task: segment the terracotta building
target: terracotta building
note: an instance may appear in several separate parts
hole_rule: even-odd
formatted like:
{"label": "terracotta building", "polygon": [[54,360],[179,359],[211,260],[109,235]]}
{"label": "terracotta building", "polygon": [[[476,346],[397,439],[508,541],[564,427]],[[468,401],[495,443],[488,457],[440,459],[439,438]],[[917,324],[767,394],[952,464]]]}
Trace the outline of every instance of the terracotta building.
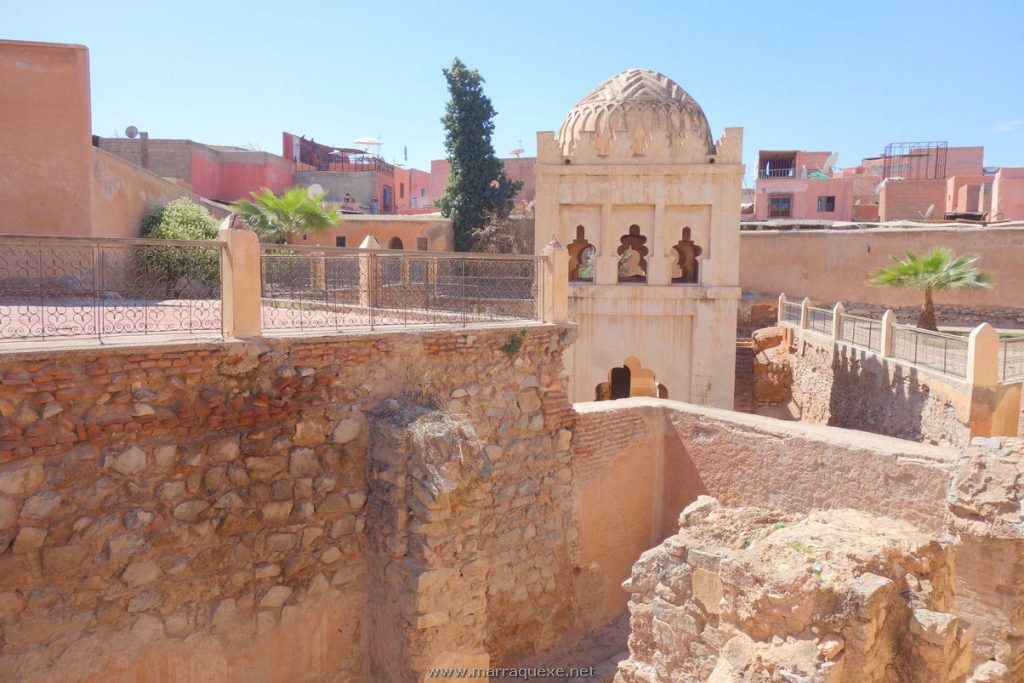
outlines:
{"label": "terracotta building", "polygon": [[674,81],[654,71],[635,68],[612,77],[581,100],[567,115],[556,138],[552,132],[538,133],[535,245],[540,250],[553,236],[569,250],[570,317],[579,327],[579,338],[571,351],[570,394],[573,401],[634,396],[658,396],[730,408],[733,398],[738,267],[742,128],[729,128],[716,143],[701,106]]}

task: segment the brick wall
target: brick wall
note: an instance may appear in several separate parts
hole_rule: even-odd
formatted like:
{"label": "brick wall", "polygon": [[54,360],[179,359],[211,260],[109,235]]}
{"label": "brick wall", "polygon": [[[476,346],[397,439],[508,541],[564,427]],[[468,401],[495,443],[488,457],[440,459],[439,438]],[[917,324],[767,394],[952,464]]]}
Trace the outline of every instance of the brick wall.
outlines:
{"label": "brick wall", "polygon": [[886,182],[880,194],[879,205],[879,216],[881,221],[902,220],[920,220],[925,218],[928,207],[934,205],[930,219],[941,220],[946,204],[946,179],[934,179],[932,180],[907,180]]}

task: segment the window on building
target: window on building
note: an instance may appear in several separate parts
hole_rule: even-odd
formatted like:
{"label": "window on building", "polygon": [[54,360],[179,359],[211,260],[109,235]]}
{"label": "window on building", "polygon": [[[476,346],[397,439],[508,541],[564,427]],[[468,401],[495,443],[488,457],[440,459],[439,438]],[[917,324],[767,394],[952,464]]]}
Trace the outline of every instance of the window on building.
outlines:
{"label": "window on building", "polygon": [[792,216],[792,195],[771,195],[769,198],[769,218],[787,218]]}
{"label": "window on building", "polygon": [[428,239],[424,237],[418,237],[417,239],[416,246],[417,250],[421,250],[424,251],[428,250]]}
{"label": "window on building", "polygon": [[400,198],[404,198],[405,197],[404,188],[404,183],[400,183]]}
{"label": "window on building", "polygon": [[421,187],[420,193],[420,197],[423,198],[426,196],[426,190],[422,188]]}
{"label": "window on building", "polygon": [[335,247],[346,247],[346,236],[336,236],[335,241],[336,242]]}
{"label": "window on building", "polygon": [[817,200],[817,208],[818,212],[835,212],[835,196],[819,196]]}

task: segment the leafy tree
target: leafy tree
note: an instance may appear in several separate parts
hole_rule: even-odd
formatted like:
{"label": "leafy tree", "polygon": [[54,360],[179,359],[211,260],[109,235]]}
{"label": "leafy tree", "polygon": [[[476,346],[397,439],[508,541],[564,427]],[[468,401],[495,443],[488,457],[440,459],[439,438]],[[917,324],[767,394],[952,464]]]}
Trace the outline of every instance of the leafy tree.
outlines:
{"label": "leafy tree", "polygon": [[[210,249],[194,247],[142,247],[137,250],[136,266],[149,282],[169,295],[204,298],[219,286],[220,279],[219,248],[213,244]],[[206,208],[182,196],[158,208],[143,219],[141,236],[152,239],[183,240],[215,240],[218,236],[219,223]]]}
{"label": "leafy tree", "polygon": [[473,232],[484,228],[490,216],[502,221],[513,209],[513,199],[523,183],[513,182],[505,175],[503,163],[495,154],[491,139],[494,128],[493,118],[496,114],[490,100],[482,91],[484,80],[476,70],[472,70],[456,57],[449,68],[443,70],[450,95],[442,122],[446,131],[445,142],[450,169],[448,187],[437,203],[443,215],[453,221],[455,247],[456,251],[470,251],[474,244]]}
{"label": "leafy tree", "polygon": [[957,256],[951,249],[936,247],[922,257],[908,250],[903,261],[892,255],[893,265],[879,268],[866,283],[873,285],[918,289],[923,292],[924,301],[921,307],[917,327],[937,331],[932,292],[938,290],[964,288],[986,288],[992,285],[992,275],[973,267],[980,257],[975,254],[964,254]]}
{"label": "leafy tree", "polygon": [[232,204],[232,209],[242,216],[263,241],[283,244],[296,235],[323,231],[341,222],[341,215],[333,208],[324,207],[322,202],[326,192],[311,198],[306,188],[296,187],[288,190],[279,196],[267,188],[250,193],[254,201],[240,200]]}
{"label": "leafy tree", "polygon": [[485,217],[484,225],[472,231],[472,250],[476,252],[491,253],[522,254],[528,252],[528,244],[522,231],[517,229],[508,217],[502,217],[492,214]]}

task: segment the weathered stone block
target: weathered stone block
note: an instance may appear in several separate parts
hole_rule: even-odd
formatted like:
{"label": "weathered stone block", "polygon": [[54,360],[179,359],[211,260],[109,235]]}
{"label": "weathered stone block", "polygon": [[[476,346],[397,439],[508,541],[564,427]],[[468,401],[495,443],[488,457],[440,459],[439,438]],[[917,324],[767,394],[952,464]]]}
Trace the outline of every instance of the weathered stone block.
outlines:
{"label": "weathered stone block", "polygon": [[55,491],[44,491],[31,496],[24,502],[21,512],[21,516],[33,520],[45,520],[53,516],[58,510],[62,501],[61,495]]}

